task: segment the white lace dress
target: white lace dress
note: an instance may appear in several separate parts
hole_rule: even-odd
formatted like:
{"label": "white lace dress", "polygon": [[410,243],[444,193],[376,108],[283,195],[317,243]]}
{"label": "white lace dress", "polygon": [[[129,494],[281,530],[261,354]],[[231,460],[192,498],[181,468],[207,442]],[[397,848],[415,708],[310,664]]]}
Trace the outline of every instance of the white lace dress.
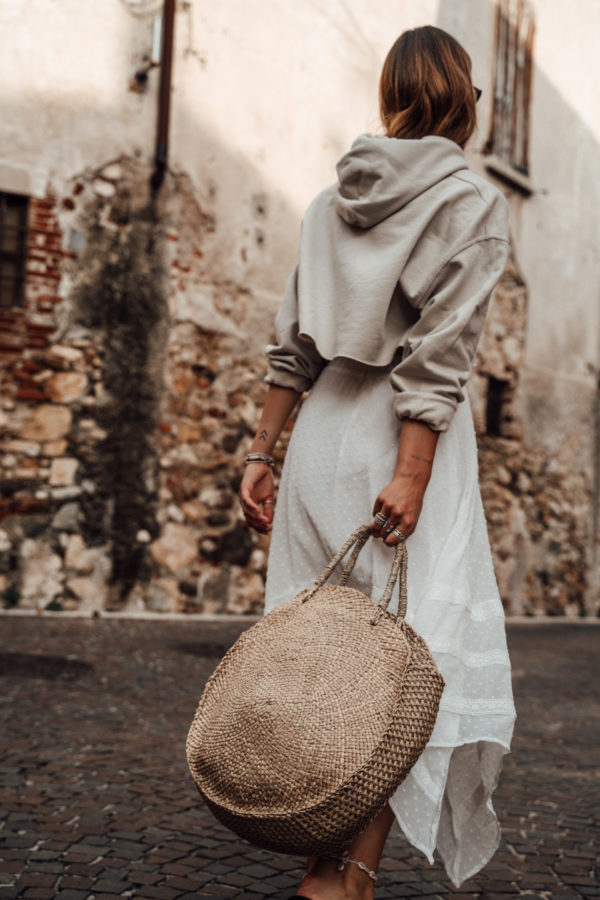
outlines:
{"label": "white lace dress", "polygon": [[[408,540],[408,621],[428,643],[446,683],[434,732],[423,754],[389,801],[405,837],[432,861],[436,848],[453,883],[457,886],[484,866],[499,845],[500,831],[491,798],[499,776],[503,755],[509,750],[515,716],[503,611],[496,584],[478,483],[476,442],[468,397],[458,407],[447,433],[441,434],[417,529]],[[337,359],[326,366],[302,406],[288,447],[275,509],[266,588],[265,614],[312,582],[355,527],[370,520],[376,494],[392,479],[401,427],[392,409],[393,394],[386,370],[369,368],[351,360]],[[351,583],[378,601],[385,587],[393,552],[379,541],[370,540],[362,550]],[[397,611],[396,591],[389,608]]]}

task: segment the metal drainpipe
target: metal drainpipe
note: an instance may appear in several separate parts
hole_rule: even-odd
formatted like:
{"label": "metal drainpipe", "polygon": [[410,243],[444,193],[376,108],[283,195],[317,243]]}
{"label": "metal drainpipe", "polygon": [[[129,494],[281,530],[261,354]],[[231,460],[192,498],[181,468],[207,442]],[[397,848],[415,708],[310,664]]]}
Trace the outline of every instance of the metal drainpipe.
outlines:
{"label": "metal drainpipe", "polygon": [[172,65],[174,36],[174,24],[176,0],[164,0],[163,11],[163,26],[161,56],[161,67],[158,104],[158,117],[155,156],[155,166],[151,179],[152,189],[157,190],[162,185],[167,167],[171,90]]}
{"label": "metal drainpipe", "polygon": [[595,589],[600,588],[600,377],[597,381],[595,401],[594,455],[592,528],[593,532],[593,549],[591,562],[593,569],[592,583]]}

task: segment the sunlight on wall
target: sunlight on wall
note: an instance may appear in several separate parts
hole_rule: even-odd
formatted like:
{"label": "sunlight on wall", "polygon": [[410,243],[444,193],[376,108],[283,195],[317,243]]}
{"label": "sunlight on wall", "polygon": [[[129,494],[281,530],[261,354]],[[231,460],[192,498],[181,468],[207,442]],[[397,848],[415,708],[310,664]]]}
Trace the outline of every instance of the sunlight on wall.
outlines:
{"label": "sunlight on wall", "polygon": [[[264,229],[272,252],[258,279],[261,287],[278,291],[293,260],[299,220],[314,194],[335,180],[335,163],[360,133],[379,130],[377,86],[382,63],[392,42],[404,28],[436,20],[439,0],[405,2],[330,0],[313,0],[300,4],[270,4],[268,19],[260,0],[232,0],[204,15],[194,4],[185,4],[178,21],[173,130],[176,165],[191,176],[203,201],[210,204],[210,195],[218,191],[220,216],[227,219],[228,233],[224,238],[232,252],[224,251],[239,278],[243,275],[234,250],[243,242],[252,196],[261,191],[276,199]],[[253,274],[246,266],[243,277]]]}
{"label": "sunlight on wall", "polygon": [[538,68],[564,102],[577,111],[578,117],[599,143],[600,141],[600,68],[597,63],[598,49],[598,36],[600,32],[600,4],[587,2],[580,5],[567,4],[559,0],[533,0],[537,23],[535,42],[535,60]]}
{"label": "sunlight on wall", "polygon": [[[78,0],[65,0],[50,3],[45,0],[0,0],[0,25],[4,46],[11,50],[0,55],[0,93],[4,113],[0,127],[1,142],[8,158],[21,160],[38,171],[38,180],[44,181],[50,173],[68,177],[86,165],[101,164],[114,155],[139,149],[143,154],[152,153],[156,111],[153,88],[146,96],[127,89],[135,69],[150,46],[152,18],[134,18],[119,0],[85,5]],[[154,85],[158,76],[152,72]]]}
{"label": "sunlight on wall", "polygon": [[[323,186],[323,171],[334,163],[357,133],[378,128],[377,82],[383,59],[393,40],[405,27],[435,18],[438,3],[343,2],[311,2],[299,4],[272,4],[266,22],[264,3],[239,1],[210,9],[210,15],[202,16],[197,7],[187,6],[178,21],[178,53],[185,58],[178,63],[177,80],[181,92],[180,107],[194,107],[200,128],[235,154],[240,154],[267,174],[271,188],[282,191],[300,215],[313,193]],[[177,152],[193,171],[193,149],[185,146]],[[302,172],[300,178],[290,178],[290,171]],[[178,133],[184,144],[189,135]]]}

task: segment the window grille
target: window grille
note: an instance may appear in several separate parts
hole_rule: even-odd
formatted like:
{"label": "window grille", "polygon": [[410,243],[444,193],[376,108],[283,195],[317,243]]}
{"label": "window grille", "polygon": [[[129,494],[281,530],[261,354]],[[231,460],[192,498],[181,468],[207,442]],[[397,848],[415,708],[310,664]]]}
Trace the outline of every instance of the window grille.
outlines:
{"label": "window grille", "polygon": [[529,114],[531,99],[533,60],[533,44],[535,28],[533,12],[527,0],[498,0],[496,10],[494,89],[491,130],[483,152],[508,166],[521,176],[529,176]]}
{"label": "window grille", "polygon": [[0,193],[0,308],[19,306],[23,305],[27,234],[28,206],[29,198],[21,195],[6,193]]}

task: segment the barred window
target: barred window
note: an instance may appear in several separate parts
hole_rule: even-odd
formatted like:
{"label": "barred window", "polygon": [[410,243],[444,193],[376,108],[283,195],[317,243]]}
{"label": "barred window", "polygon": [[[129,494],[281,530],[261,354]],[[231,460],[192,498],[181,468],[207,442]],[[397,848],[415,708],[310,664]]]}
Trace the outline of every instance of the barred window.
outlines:
{"label": "barred window", "polygon": [[0,192],[0,307],[8,307],[21,306],[23,302],[28,212],[29,197],[20,195]]}
{"label": "barred window", "polygon": [[529,170],[529,112],[530,108],[533,66],[534,15],[528,0],[498,0],[496,8],[495,57],[493,106],[490,133],[483,152],[492,158],[487,160],[489,167],[501,175],[511,173],[515,176],[516,183],[527,189]]}

